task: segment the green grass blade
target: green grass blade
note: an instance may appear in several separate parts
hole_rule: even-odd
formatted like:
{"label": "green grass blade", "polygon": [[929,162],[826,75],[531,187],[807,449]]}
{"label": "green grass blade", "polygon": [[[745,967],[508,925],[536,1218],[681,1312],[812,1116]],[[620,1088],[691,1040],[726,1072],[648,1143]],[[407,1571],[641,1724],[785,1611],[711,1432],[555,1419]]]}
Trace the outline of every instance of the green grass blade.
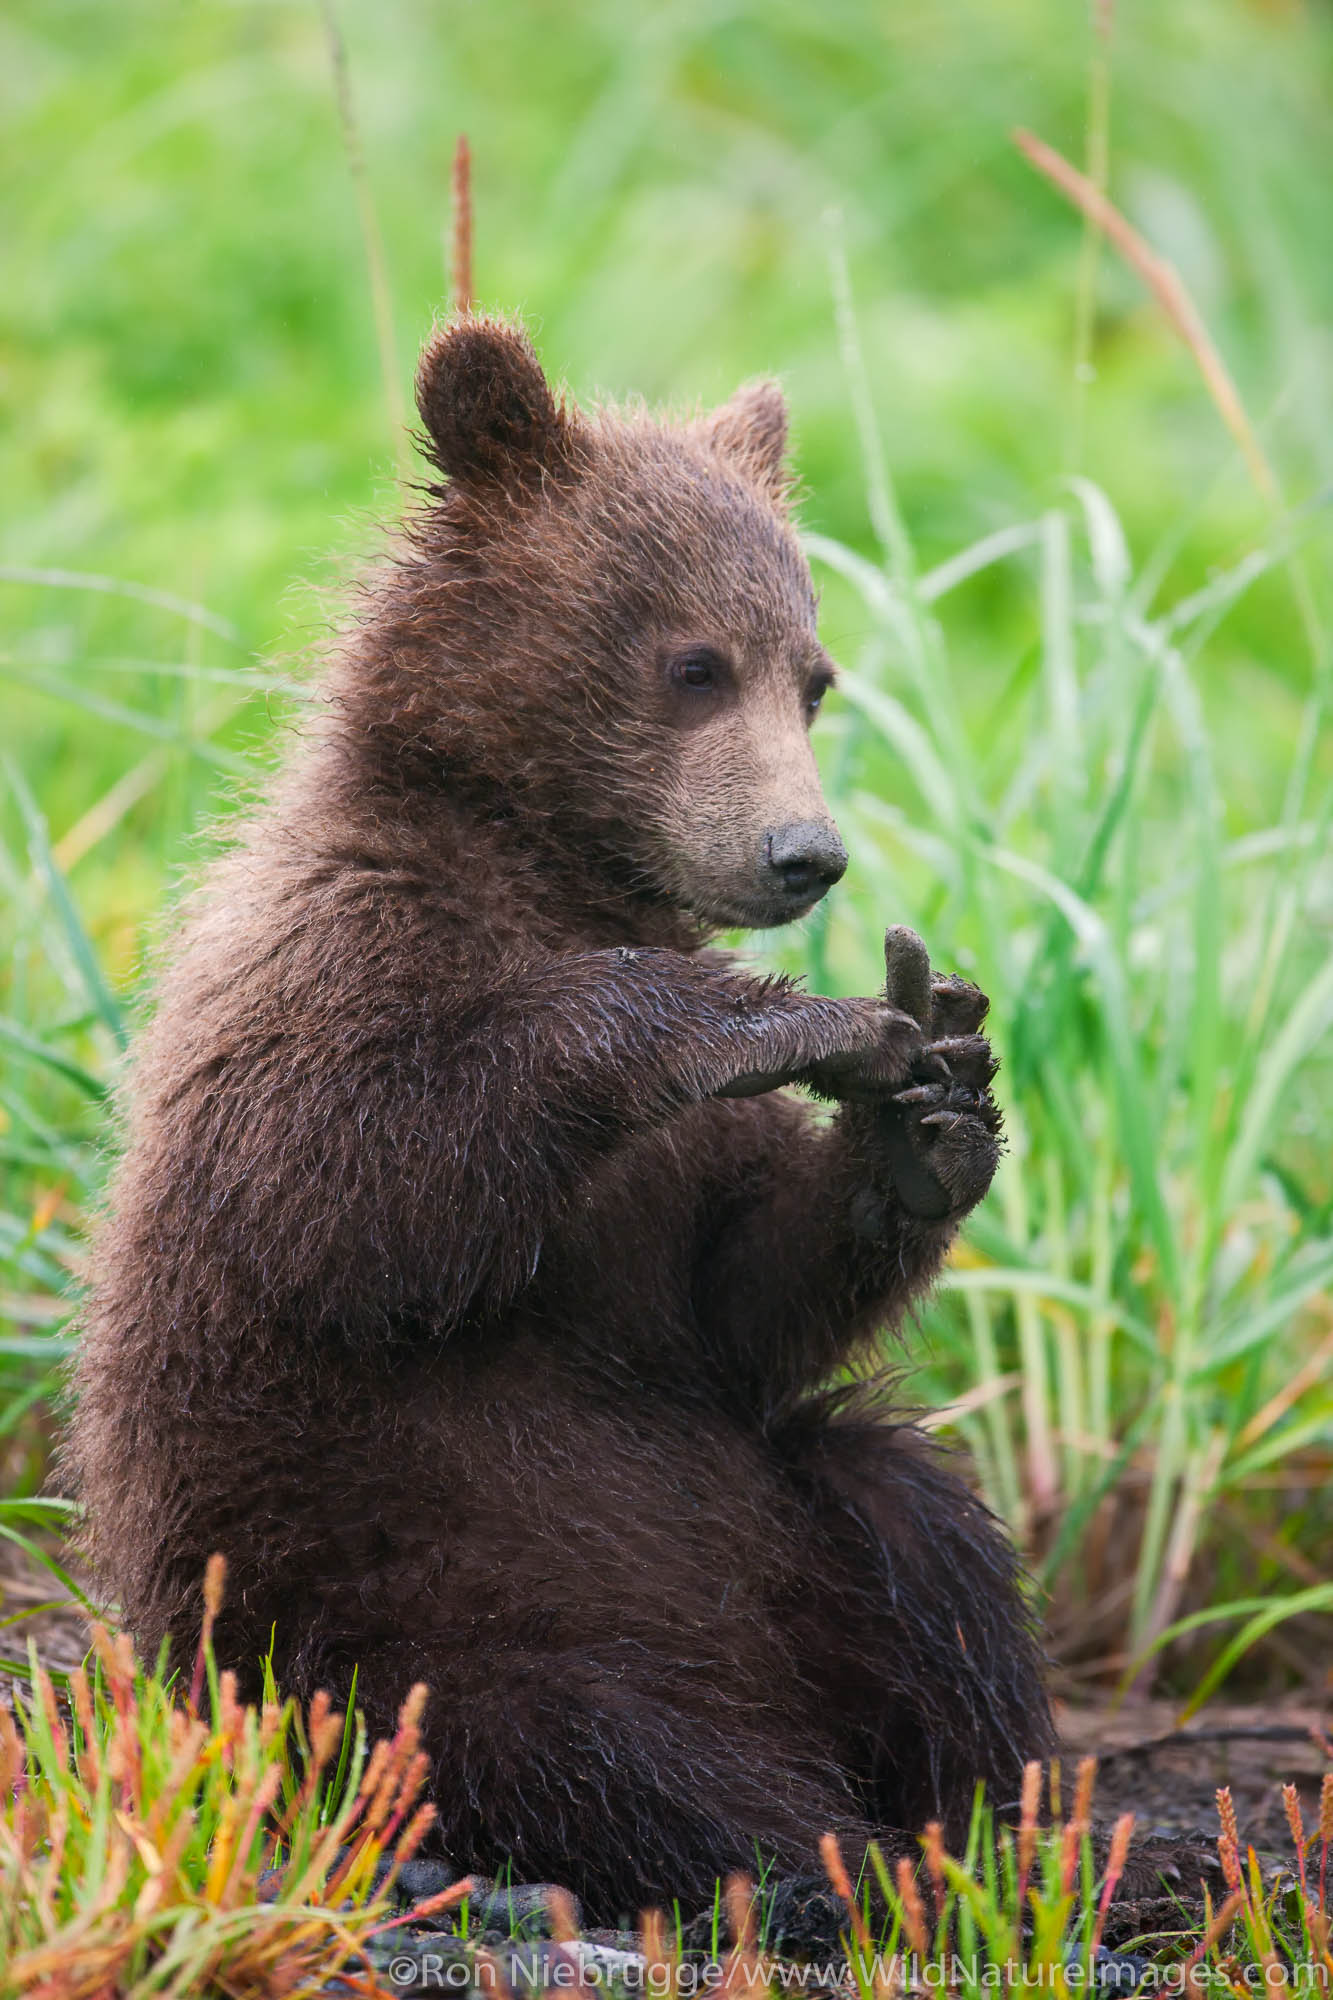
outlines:
{"label": "green grass blade", "polygon": [[50,902],[93,1009],[109,1031],[118,1047],[124,1050],[128,1039],[123,1013],[102,972],[98,957],[51,849],[46,823],[18,767],[9,759],[4,760],[6,773],[26,826],[34,866],[45,883]]}
{"label": "green grass blade", "polygon": [[1222,1181],[1220,1203],[1224,1213],[1233,1209],[1248,1191],[1274,1124],[1278,1110],[1297,1070],[1333,1025],[1333,958],[1328,959],[1305,987],[1259,1062]]}

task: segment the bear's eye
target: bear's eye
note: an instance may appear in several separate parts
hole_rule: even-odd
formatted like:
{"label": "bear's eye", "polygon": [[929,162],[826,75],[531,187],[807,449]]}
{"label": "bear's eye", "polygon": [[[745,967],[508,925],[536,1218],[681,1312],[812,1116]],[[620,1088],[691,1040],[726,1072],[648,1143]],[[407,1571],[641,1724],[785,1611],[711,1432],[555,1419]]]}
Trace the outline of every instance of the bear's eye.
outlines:
{"label": "bear's eye", "polygon": [[833,684],[833,676],[827,673],[822,673],[814,678],[806,690],[805,701],[805,711],[808,718],[813,719],[817,713],[825,695]]}
{"label": "bear's eye", "polygon": [[672,678],[679,684],[694,690],[715,688],[723,679],[726,671],[725,661],[710,648],[698,647],[681,654],[672,662]]}

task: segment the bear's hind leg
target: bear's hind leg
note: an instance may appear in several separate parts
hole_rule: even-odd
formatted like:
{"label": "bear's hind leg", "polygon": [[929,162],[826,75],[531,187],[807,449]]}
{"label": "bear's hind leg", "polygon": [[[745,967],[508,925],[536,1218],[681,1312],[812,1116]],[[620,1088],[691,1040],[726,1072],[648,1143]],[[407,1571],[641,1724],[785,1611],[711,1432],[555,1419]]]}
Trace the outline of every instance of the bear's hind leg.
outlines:
{"label": "bear's hind leg", "polygon": [[693,1634],[692,1658],[634,1656],[638,1649],[614,1640],[579,1651],[498,1646],[483,1659],[404,1663],[362,1662],[361,1689],[405,1686],[415,1677],[435,1683],[424,1721],[425,1746],[431,1756],[439,1842],[459,1869],[510,1875],[515,1882],[555,1881],[574,1891],[592,1922],[634,1921],[645,1906],[702,1908],[711,1902],[716,1882],[735,1870],[753,1876],[770,1863],[777,1875],[817,1871],[820,1836],[835,1830],[851,1852],[863,1852],[868,1832],[836,1759],[814,1739],[808,1718],[791,1717],[780,1672],[767,1699],[729,1674],[725,1657],[707,1658],[706,1635]]}
{"label": "bear's hind leg", "polygon": [[1016,1802],[1025,1761],[1048,1754],[1053,1733],[1033,1615],[1025,1599],[1017,1555],[1000,1525],[949,1467],[945,1455],[910,1423],[890,1423],[815,1402],[798,1411],[776,1439],[810,1520],[813,1576],[788,1615],[794,1639],[824,1714],[840,1724],[839,1752],[865,1816],[875,1824],[917,1832],[930,1819],[940,1819],[955,1841],[966,1834],[977,1779],[985,1780],[988,1800],[1000,1810]]}

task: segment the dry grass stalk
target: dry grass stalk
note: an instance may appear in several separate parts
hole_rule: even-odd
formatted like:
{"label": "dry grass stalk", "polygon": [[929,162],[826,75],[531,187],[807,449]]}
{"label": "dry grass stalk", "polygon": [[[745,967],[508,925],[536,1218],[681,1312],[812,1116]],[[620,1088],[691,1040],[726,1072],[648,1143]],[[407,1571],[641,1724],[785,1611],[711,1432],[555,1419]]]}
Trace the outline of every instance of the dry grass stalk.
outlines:
{"label": "dry grass stalk", "polygon": [[1028,131],[1019,129],[1012,138],[1028,160],[1081,210],[1085,217],[1107,236],[1156,297],[1171,324],[1192,355],[1219,412],[1241,450],[1258,490],[1274,509],[1282,505],[1279,486],[1246,413],[1234,383],[1175,267],[1159,255],[1095,184],[1046,143]]}
{"label": "dry grass stalk", "polygon": [[473,229],[469,143],[465,134],[460,133],[453,158],[451,180],[452,239],[451,243],[450,274],[453,309],[458,312],[471,312],[474,306],[472,265]]}
{"label": "dry grass stalk", "polygon": [[354,104],[346,48],[331,0],[320,0],[320,12],[333,76],[341,139],[354,191],[367,265],[383,390],[400,470],[410,470],[405,406],[399,376],[387,260],[370,187]]}

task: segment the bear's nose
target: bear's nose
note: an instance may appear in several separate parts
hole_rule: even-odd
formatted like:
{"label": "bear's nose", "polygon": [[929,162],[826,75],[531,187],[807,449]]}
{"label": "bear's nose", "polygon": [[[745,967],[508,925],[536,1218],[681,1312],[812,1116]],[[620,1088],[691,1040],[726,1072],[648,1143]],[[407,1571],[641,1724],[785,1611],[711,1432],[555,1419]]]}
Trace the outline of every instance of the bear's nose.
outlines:
{"label": "bear's nose", "polygon": [[770,832],[765,836],[764,857],[768,870],[779,879],[783,892],[797,901],[819,896],[840,879],[846,869],[848,856],[835,827],[829,822],[799,821]]}

